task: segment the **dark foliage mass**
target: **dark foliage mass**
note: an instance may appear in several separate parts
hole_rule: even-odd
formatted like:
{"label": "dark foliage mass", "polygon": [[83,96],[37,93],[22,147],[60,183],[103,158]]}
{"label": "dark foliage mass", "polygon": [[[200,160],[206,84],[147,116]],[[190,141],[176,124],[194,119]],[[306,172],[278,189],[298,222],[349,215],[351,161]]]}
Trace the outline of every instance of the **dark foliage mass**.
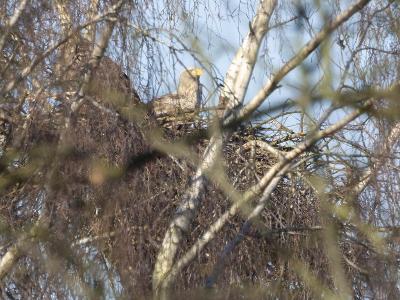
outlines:
{"label": "dark foliage mass", "polygon": [[[26,166],[34,165],[35,171],[27,178],[21,178],[19,183],[12,183],[3,193],[2,217],[10,224],[11,238],[41,211],[41,199],[47,196],[46,206],[51,216],[49,232],[42,244],[36,246],[32,251],[40,251],[36,247],[45,247],[57,261],[58,267],[76,271],[91,280],[86,283],[107,282],[97,269],[104,259],[110,264],[109,276],[114,284],[123,287],[125,295],[145,295],[151,291],[151,275],[156,253],[165,231],[194,171],[193,165],[165,154],[151,155],[145,163],[132,164],[126,169],[128,163],[152,151],[146,135],[157,124],[150,118],[138,124],[110,111],[85,103],[82,107],[73,125],[68,132],[62,148],[58,148],[57,144],[63,129],[57,125],[63,113],[62,109],[45,117],[36,117],[30,123],[23,142]],[[289,258],[312,262],[318,276],[325,276],[324,268],[326,263],[317,238],[297,232],[279,231],[280,228],[309,227],[319,224],[319,211],[318,202],[310,188],[306,188],[300,177],[290,181],[286,180],[280,185],[255,227],[245,236],[245,240],[228,259],[221,270],[213,270],[219,258],[217,254],[236,235],[244,220],[239,216],[234,218],[224,230],[182,274],[177,283],[179,289],[202,287],[211,275],[219,275],[215,283],[219,287],[273,282],[276,289],[287,289],[296,276],[287,266]],[[259,150],[255,153],[240,150],[246,138],[241,134],[233,137],[224,150],[226,159],[225,164],[231,183],[239,190],[244,190],[256,182],[275,159]],[[203,205],[192,231],[187,237],[187,248],[207,229],[210,219],[215,219],[229,207],[230,201],[215,184],[210,183],[203,197]],[[39,295],[43,287],[38,283],[43,273],[32,272],[25,279],[26,285]],[[191,149],[199,153],[204,149],[205,139],[192,141]],[[26,268],[33,270],[42,270],[40,262],[26,258]],[[182,134],[166,128],[165,141],[181,138]],[[91,243],[80,245],[73,244],[87,236],[100,237]],[[64,273],[52,274],[53,280],[62,282]],[[101,85],[106,86],[101,79],[94,77]],[[69,292],[62,287],[57,293]],[[103,65],[94,74],[101,74]],[[16,203],[11,207],[6,204],[10,201]],[[98,101],[108,101],[98,96]],[[20,270],[14,270],[16,277]]]}
{"label": "dark foliage mass", "polygon": [[[2,297],[8,299],[150,298],[152,294],[152,276],[156,258],[165,234],[189,186],[215,125],[192,112],[178,118],[172,115],[157,120],[150,102],[139,97],[146,94],[155,83],[151,81],[153,46],[156,41],[145,34],[141,40],[135,34],[127,35],[129,8],[123,10],[109,42],[108,52],[100,58],[93,54],[94,45],[78,30],[47,55],[43,56],[53,40],[60,41],[61,25],[52,20],[59,17],[49,1],[28,4],[18,24],[6,36],[0,59],[0,254],[2,259],[17,246],[18,259],[0,283]],[[326,187],[318,172],[326,170],[317,145],[299,158],[295,168],[283,177],[259,217],[249,226],[245,225],[248,214],[257,204],[256,200],[243,206],[211,241],[179,275],[174,284],[173,297],[200,299],[277,298],[311,299],[334,292],[342,274],[356,299],[364,299],[369,295],[386,295],[392,299],[398,298],[397,270],[398,231],[381,232],[388,242],[381,250],[368,234],[367,220],[373,220],[373,216],[366,216],[370,204],[358,203],[353,192],[360,173],[350,160],[335,163],[348,165],[347,183]],[[259,146],[249,146],[251,141],[266,141],[284,153],[308,137],[303,131],[298,135],[283,125],[276,129],[257,118],[268,116],[260,112],[252,127],[234,123],[229,128],[233,133],[224,145],[214,174],[208,174],[205,190],[201,195],[201,207],[177,254],[179,260],[211,225],[230,208],[235,195],[243,193],[256,184],[279,159]],[[79,10],[70,7],[73,24],[85,21],[85,0]],[[142,21],[147,1],[130,16]],[[134,60],[146,46],[148,52],[145,62]],[[148,83],[141,81],[141,68],[147,68]],[[30,75],[23,77],[24,68],[34,62]],[[346,203],[349,213],[333,209],[340,207],[339,202]],[[119,1],[100,1],[102,9]],[[115,14],[106,21],[99,22],[100,33]],[[0,14],[5,15],[9,8],[1,3]],[[134,71],[124,72],[128,63],[135,67]],[[0,36],[6,31],[0,20]],[[334,263],[338,264],[344,273],[337,272]],[[13,81],[16,86],[4,93]],[[140,77],[131,80],[126,73]],[[377,178],[376,191],[381,188]]]}
{"label": "dark foliage mass", "polygon": [[[38,105],[32,108],[28,126],[11,128],[9,145],[25,158],[19,162],[31,171],[28,176],[14,177],[2,194],[2,218],[10,227],[10,240],[43,210],[48,210],[51,224],[43,241],[30,250],[37,253],[42,246],[56,262],[57,268],[77,271],[89,286],[95,282],[107,282],[103,277],[107,270],[97,271],[104,259],[110,264],[108,274],[117,290],[122,286],[125,295],[145,295],[151,291],[151,275],[155,257],[164,233],[189,182],[196,166],[172,156],[153,151],[148,133],[157,128],[156,121],[150,116],[138,120],[134,112],[141,109],[137,95],[131,89],[129,79],[121,72],[121,68],[108,57],[104,57],[94,74],[86,100],[68,131],[61,126],[67,112],[62,104],[53,106],[50,113]],[[277,288],[283,288],[293,275],[286,266],[289,253],[292,258],[312,261],[321,271],[325,262],[315,239],[297,233],[279,232],[279,228],[315,226],[318,222],[318,203],[311,190],[299,178],[294,181],[285,180],[277,190],[270,204],[257,224],[245,237],[245,241],[228,259],[220,270],[213,270],[221,250],[237,233],[244,219],[236,216],[225,229],[185,271],[177,282],[179,289],[203,285],[212,274],[219,276],[215,283],[219,287],[234,284],[257,284],[265,281],[276,282]],[[225,165],[232,184],[239,190],[244,190],[256,182],[275,159],[259,150],[255,153],[240,150],[247,136],[235,135],[225,148]],[[207,229],[210,219],[216,219],[232,203],[211,181],[203,197],[203,206],[187,240],[188,248]],[[25,260],[25,268],[32,270],[26,276],[24,285],[36,294],[44,292],[40,282],[48,270],[29,255]],[[165,129],[164,138],[166,142],[179,139],[197,128],[179,126],[173,129]],[[68,70],[69,78],[76,78],[89,56],[80,51],[73,66]],[[190,148],[196,153],[202,153],[206,140],[202,136],[191,140]],[[93,241],[79,246],[74,243],[88,236],[99,237]],[[65,274],[54,272],[52,281],[61,283]],[[49,289],[68,294],[68,290],[49,283]],[[76,89],[77,83],[72,80],[62,83]],[[21,276],[22,269],[16,269],[13,276]],[[13,157],[3,156],[3,164]],[[60,104],[69,99],[59,99]],[[146,162],[140,160],[148,155]],[[15,204],[8,206],[10,200]]]}
{"label": "dark foliage mass", "polygon": [[[32,104],[25,124],[12,124],[4,122],[9,149],[1,160],[9,175],[3,185],[1,204],[2,221],[9,233],[7,239],[10,243],[42,213],[47,210],[50,225],[41,236],[40,241],[33,247],[8,279],[7,292],[33,296],[48,293],[55,293],[63,298],[87,287],[94,294],[121,293],[127,297],[150,295],[152,270],[157,252],[164,234],[195,169],[191,163],[153,149],[151,134],[157,127],[157,121],[141,106],[138,96],[131,88],[131,84],[118,65],[108,57],[104,57],[95,72],[87,93],[87,99],[67,131],[62,124],[68,112],[63,104],[70,99],[60,99],[47,110],[44,101]],[[180,276],[176,284],[179,291],[207,286],[220,288],[234,298],[243,295],[258,297],[261,293],[286,295],[291,289],[294,297],[310,297],[310,290],[305,286],[292,286],[299,278],[293,270],[296,261],[307,262],[313,274],[331,287],[331,279],[326,271],[328,264],[319,235],[318,225],[322,225],[320,204],[313,190],[305,184],[303,177],[293,174],[291,178],[285,178],[275,191],[270,202],[254,226],[244,233],[244,241],[226,259],[219,255],[238,233],[245,219],[241,215],[234,217],[224,229]],[[242,146],[254,135],[262,137],[262,132],[243,132],[234,135],[224,149],[225,166],[230,183],[240,192],[257,182],[275,161],[274,157],[260,149],[243,150]],[[180,253],[184,253],[208,227],[210,220],[217,219],[232,203],[216,184],[209,182],[202,199],[203,205]],[[180,126],[166,128],[161,138],[168,142],[191,136],[189,147],[196,153],[201,154],[208,139],[203,134],[197,135],[199,126]],[[85,66],[90,51],[81,51],[70,69],[63,85],[66,89],[76,88],[80,81],[74,81]],[[344,244],[343,248],[356,257],[367,257],[365,250]],[[76,272],[85,286],[79,288],[68,282],[72,279],[65,272]],[[205,290],[196,291],[197,296],[210,293]],[[12,160],[18,161],[19,167],[9,165]],[[303,175],[308,172],[305,164]],[[262,288],[268,284],[268,292]]]}

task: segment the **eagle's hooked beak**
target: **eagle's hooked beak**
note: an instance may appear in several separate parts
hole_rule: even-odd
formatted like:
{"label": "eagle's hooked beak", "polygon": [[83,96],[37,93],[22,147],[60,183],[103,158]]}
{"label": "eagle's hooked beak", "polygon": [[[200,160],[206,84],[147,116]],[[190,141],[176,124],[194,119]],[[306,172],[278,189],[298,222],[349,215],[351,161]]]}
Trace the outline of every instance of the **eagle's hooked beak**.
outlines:
{"label": "eagle's hooked beak", "polygon": [[199,77],[203,74],[203,70],[200,68],[196,68],[191,71],[192,76]]}

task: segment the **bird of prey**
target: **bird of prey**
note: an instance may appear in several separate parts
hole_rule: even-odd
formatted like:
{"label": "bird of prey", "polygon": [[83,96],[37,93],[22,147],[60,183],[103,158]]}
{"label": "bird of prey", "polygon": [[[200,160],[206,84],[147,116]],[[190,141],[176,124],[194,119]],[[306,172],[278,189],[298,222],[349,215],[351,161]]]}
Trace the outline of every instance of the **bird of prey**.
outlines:
{"label": "bird of prey", "polygon": [[157,118],[178,116],[180,114],[193,112],[200,107],[201,99],[201,92],[200,77],[204,71],[200,68],[190,68],[185,70],[181,73],[178,88],[176,93],[168,94],[153,100],[152,104],[154,113]]}

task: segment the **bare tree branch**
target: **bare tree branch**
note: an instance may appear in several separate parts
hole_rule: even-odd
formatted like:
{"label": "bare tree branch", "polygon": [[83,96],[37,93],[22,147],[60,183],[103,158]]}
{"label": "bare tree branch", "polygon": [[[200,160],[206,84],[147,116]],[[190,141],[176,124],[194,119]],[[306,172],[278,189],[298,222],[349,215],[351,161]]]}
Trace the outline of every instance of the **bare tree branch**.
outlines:
{"label": "bare tree branch", "polygon": [[[281,80],[291,71],[295,68],[315,50],[328,36],[342,24],[347,21],[350,17],[359,11],[371,1],[369,0],[358,0],[346,10],[344,11],[331,22],[327,25],[311,40],[293,57],[274,75],[267,81],[263,87],[251,101],[234,114],[236,119],[242,120],[248,118],[265,100],[276,88]],[[226,120],[225,123],[233,122],[230,120]]]}
{"label": "bare tree branch", "polygon": [[[75,113],[79,108],[83,101],[84,97],[84,92],[90,80],[91,75],[93,71],[97,66],[104,53],[113,30],[116,20],[115,18],[109,21],[103,30],[102,37],[99,42],[94,48],[89,62],[90,66],[88,71],[84,76],[83,81],[77,94],[77,100],[72,104],[76,103],[71,108],[71,114]],[[6,275],[18,260],[35,241],[34,234],[32,237],[23,235],[17,241],[3,256],[0,261],[0,281]],[[47,50],[43,56],[38,58],[35,63],[32,63],[30,67],[23,72],[23,76],[27,76],[37,63],[60,45],[68,40],[73,35],[71,33],[59,43]],[[113,5],[106,15],[108,16],[117,14],[125,1],[121,0],[114,5]],[[44,223],[41,217],[33,227],[31,231],[34,232]],[[67,118],[64,133],[68,131],[70,123],[70,118]],[[63,147],[64,139],[62,136],[59,142],[59,147]],[[50,197],[52,188],[48,186],[49,193],[48,197]],[[13,85],[9,85],[6,89],[11,88],[12,90]],[[99,16],[94,19],[99,19],[103,18]],[[67,18],[66,14],[63,18]],[[52,170],[56,170],[54,166]]]}
{"label": "bare tree branch", "polygon": [[171,282],[184,267],[212,240],[230,218],[236,214],[243,205],[254,199],[262,193],[263,195],[260,199],[258,204],[249,215],[245,223],[251,223],[261,212],[270,198],[271,194],[274,190],[283,176],[293,167],[294,160],[297,158],[316,142],[322,138],[333,134],[345,126],[350,122],[362,114],[370,104],[372,100],[369,100],[363,109],[356,110],[345,117],[333,125],[323,130],[318,131],[285,155],[281,160],[268,171],[258,183],[246,191],[241,199],[234,199],[235,201],[228,211],[223,214],[219,219],[212,224],[209,228],[187,252],[182,258],[177,261],[164,280]]}
{"label": "bare tree branch", "polygon": [[28,1],[26,0],[21,0],[21,1],[14,11],[14,13],[6,23],[3,34],[0,38],[0,52],[2,52],[7,37],[11,30],[17,22],[26,6],[26,5]]}
{"label": "bare tree branch", "polygon": [[86,23],[78,27],[73,30],[69,34],[53,45],[51,46],[39,56],[32,60],[29,66],[25,67],[17,76],[7,84],[0,90],[0,95],[4,95],[14,89],[18,83],[22,82],[32,72],[36,66],[62,45],[69,41],[73,36],[83,28],[91,24],[99,22],[105,19],[111,15],[114,15],[124,2],[122,0],[113,5],[105,14],[98,15],[92,20],[90,20]]}
{"label": "bare tree branch", "polygon": [[[205,181],[204,174],[213,167],[218,156],[223,143],[224,137],[217,132],[211,139],[209,145],[205,151],[203,161],[197,170],[195,175],[192,180],[192,183],[181,204],[174,219],[171,223],[164,237],[162,245],[158,254],[153,274],[153,290],[156,292],[160,290],[164,290],[172,284],[172,280],[165,280],[173,265],[177,251],[181,245],[183,234],[189,230],[189,228],[198,208],[201,195],[204,188]],[[249,32],[230,67],[227,73],[227,77],[225,83],[225,96],[229,99],[227,103],[234,105],[235,101],[242,101],[246,91],[247,87],[257,56],[258,50],[267,31],[270,18],[274,10],[276,2],[275,0],[262,0],[257,11],[251,26],[251,31]]]}

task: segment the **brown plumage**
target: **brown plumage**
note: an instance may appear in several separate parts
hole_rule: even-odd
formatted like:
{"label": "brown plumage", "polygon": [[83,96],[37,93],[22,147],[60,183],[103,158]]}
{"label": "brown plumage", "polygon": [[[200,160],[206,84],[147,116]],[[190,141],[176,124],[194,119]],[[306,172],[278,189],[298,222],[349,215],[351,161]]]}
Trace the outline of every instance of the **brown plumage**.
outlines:
{"label": "brown plumage", "polygon": [[177,92],[172,94],[168,94],[156,99],[152,103],[154,112],[156,117],[174,116],[178,115],[182,113],[192,112],[198,108],[199,108],[201,100],[201,88],[199,79],[202,74],[202,69],[198,68],[192,68],[186,70],[182,72],[180,78]]}
{"label": "brown plumage", "polygon": [[[104,102],[111,103],[117,106],[123,105],[128,102],[132,104],[136,104],[140,102],[137,92],[131,87],[131,83],[129,78],[123,71],[120,65],[107,56],[103,56],[101,59],[99,64],[93,72],[89,86],[85,93],[89,96],[94,97],[95,100],[103,104]],[[66,74],[66,78],[69,83],[69,86],[76,90],[83,77],[82,77],[88,67],[89,60],[92,54],[93,43],[83,38],[81,38],[76,44],[73,52],[69,54],[71,57],[71,64]]]}
{"label": "brown plumage", "polygon": [[129,103],[134,103],[136,104],[140,102],[139,97],[136,91],[132,89],[130,80],[128,76],[123,72],[121,67],[111,59],[108,57],[104,56],[101,60],[99,65],[93,74],[89,88],[88,94],[96,96],[103,97],[107,98],[107,96],[111,97],[110,101],[115,103],[116,102],[121,104],[127,101],[132,101]]}

